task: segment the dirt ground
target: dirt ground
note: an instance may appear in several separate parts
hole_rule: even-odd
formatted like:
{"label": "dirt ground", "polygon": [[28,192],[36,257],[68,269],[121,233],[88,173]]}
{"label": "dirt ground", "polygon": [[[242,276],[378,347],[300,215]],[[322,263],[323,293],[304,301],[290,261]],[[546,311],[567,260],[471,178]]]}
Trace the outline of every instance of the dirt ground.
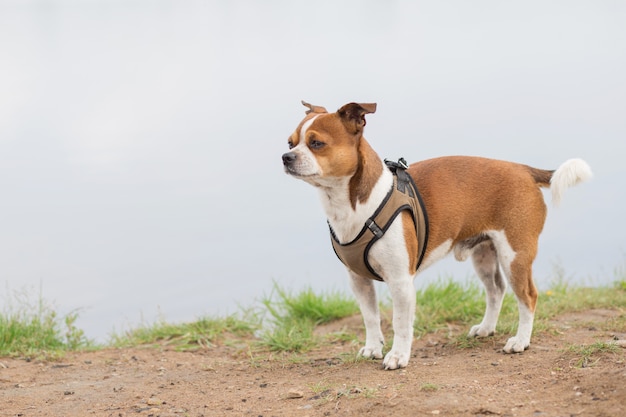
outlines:
{"label": "dirt ground", "polygon": [[[301,356],[277,355],[248,348],[246,343],[233,341],[193,352],[178,352],[165,346],[72,353],[57,361],[46,361],[0,358],[0,416],[233,416],[438,416],[626,416],[626,349],[620,348],[615,352],[599,352],[586,359],[582,353],[569,350],[567,346],[626,339],[626,334],[616,332],[611,323],[621,316],[619,330],[623,331],[623,311],[591,310],[585,312],[565,315],[554,320],[555,330],[535,335],[530,349],[522,354],[504,355],[501,350],[508,336],[500,334],[469,347],[450,344],[450,334],[460,334],[468,329],[452,327],[444,334],[428,335],[415,341],[412,360],[406,370],[382,371],[380,361],[352,359],[359,348],[352,342],[330,342],[318,349]],[[354,316],[321,329],[321,333],[347,330],[363,335],[360,317]]]}

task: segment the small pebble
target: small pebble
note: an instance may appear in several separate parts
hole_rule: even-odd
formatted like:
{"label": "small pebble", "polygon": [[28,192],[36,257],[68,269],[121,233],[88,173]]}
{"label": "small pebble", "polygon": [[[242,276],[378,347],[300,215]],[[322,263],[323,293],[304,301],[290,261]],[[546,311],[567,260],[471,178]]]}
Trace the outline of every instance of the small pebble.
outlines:
{"label": "small pebble", "polygon": [[146,404],[152,406],[157,405],[161,405],[162,403],[162,401],[157,398],[149,398],[146,402]]}
{"label": "small pebble", "polygon": [[287,398],[290,399],[296,399],[301,398],[305,395],[304,394],[302,391],[293,389],[290,389],[287,394]]}

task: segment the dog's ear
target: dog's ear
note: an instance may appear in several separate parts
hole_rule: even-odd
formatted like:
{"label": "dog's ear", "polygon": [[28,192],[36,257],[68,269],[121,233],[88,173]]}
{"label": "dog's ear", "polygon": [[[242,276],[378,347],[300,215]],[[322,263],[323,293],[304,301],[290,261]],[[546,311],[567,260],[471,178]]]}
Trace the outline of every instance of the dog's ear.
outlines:
{"label": "dog's ear", "polygon": [[309,109],[305,112],[306,114],[313,113],[327,113],[327,111],[324,107],[312,105],[302,100],[302,104]]}
{"label": "dog's ear", "polygon": [[365,115],[368,114],[375,113],[376,109],[376,103],[348,103],[340,108],[337,113],[341,118],[345,126],[354,130],[355,134],[360,132],[366,124]]}

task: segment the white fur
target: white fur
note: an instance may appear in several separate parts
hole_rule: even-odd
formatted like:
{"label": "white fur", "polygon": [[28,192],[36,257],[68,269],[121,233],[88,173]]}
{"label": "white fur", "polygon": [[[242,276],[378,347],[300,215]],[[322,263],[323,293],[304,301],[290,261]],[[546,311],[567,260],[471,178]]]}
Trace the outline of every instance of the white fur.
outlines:
{"label": "white fur", "polygon": [[380,316],[376,292],[372,279],[362,277],[349,270],[351,287],[359,305],[363,318],[364,324],[366,328],[366,342],[364,347],[360,349],[359,354],[366,358],[374,358],[379,359],[383,357],[382,350],[384,343],[384,338],[380,324]]}
{"label": "white fur", "polygon": [[306,143],[305,136],[306,132],[313,122],[318,116],[314,116],[303,124],[300,133],[300,139],[298,144],[290,151],[297,155],[297,164],[294,164],[288,172],[292,175],[296,176],[314,185],[318,184],[313,180],[323,174],[321,168],[316,159],[309,148]]}
{"label": "white fur", "polygon": [[560,203],[563,193],[566,189],[582,182],[589,180],[593,175],[590,167],[584,160],[575,158],[566,161],[562,164],[559,167],[553,174],[550,187],[552,194],[552,202],[556,207]]}
{"label": "white fur", "polygon": [[401,218],[397,217],[381,239],[371,249],[369,259],[373,267],[380,275],[384,277],[392,299],[394,337],[392,347],[383,360],[384,369],[395,369],[408,366],[413,338],[413,326],[415,315],[416,298],[413,280],[414,276],[409,273],[409,256],[403,244],[404,240],[404,232]]}
{"label": "white fur", "polygon": [[507,343],[503,349],[505,353],[517,353],[522,352],[530,346],[530,341],[533,327],[534,317],[534,313],[529,310],[524,304],[518,301],[519,321],[518,329],[516,335],[508,339]]}
{"label": "white fur", "polygon": [[305,135],[306,137],[306,132],[312,124],[317,117],[320,115],[316,115],[311,118],[304,123],[303,124],[300,131],[299,140],[299,144],[305,144],[306,142]]}
{"label": "white fur", "polygon": [[497,252],[498,260],[506,276],[511,280],[511,269],[510,267],[517,253],[514,251],[509,243],[504,230],[499,231],[489,231],[485,233],[492,239],[495,246]]}
{"label": "white fur", "polygon": [[363,227],[366,221],[374,212],[383,200],[389,191],[393,183],[393,174],[384,166],[381,177],[377,181],[373,188],[367,201],[363,202],[357,202],[355,209],[353,210],[351,205],[349,191],[349,178],[327,178],[322,181],[318,181],[320,195],[323,207],[326,213],[329,222],[336,236],[341,243],[347,243],[351,241],[356,237]]}

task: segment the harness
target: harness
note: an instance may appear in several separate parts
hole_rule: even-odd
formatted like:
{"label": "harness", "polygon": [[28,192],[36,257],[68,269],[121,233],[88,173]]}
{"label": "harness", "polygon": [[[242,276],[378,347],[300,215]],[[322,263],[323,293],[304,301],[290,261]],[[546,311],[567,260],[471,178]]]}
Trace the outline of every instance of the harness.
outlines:
{"label": "harness", "polygon": [[379,206],[365,224],[355,239],[345,244],[340,243],[329,224],[332,245],[336,255],[348,268],[361,276],[380,281],[385,280],[374,271],[368,260],[369,251],[375,242],[382,238],[393,221],[404,210],[410,211],[415,227],[418,240],[418,256],[417,269],[421,264],[426,250],[428,238],[428,219],[424,203],[412,178],[406,171],[408,165],[404,159],[400,158],[398,162],[385,160],[386,167],[393,173],[393,185]]}

